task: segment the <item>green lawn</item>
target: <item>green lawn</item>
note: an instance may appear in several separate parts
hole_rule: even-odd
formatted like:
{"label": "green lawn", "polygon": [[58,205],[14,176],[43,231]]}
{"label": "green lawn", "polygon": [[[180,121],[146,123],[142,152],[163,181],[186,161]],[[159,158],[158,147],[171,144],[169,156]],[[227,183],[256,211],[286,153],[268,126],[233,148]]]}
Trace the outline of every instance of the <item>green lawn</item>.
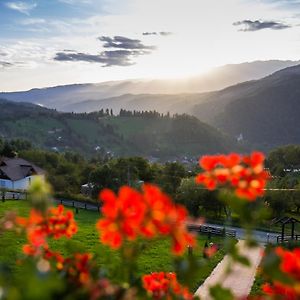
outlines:
{"label": "green lawn", "polygon": [[[79,226],[79,232],[73,237],[74,245],[71,247],[81,247],[97,256],[97,260],[98,264],[108,270],[108,276],[112,279],[117,279],[119,270],[120,260],[118,253],[99,243],[98,237],[98,233],[95,228],[95,223],[99,217],[99,213],[81,210],[75,216]],[[170,252],[170,243],[166,240],[155,240],[147,243],[149,244],[138,259],[138,275],[155,271],[174,271],[173,258]],[[11,232],[5,232],[0,239],[0,263],[4,263],[10,266],[17,275],[22,270],[16,264],[17,259],[22,256],[21,247],[25,240],[24,236],[17,236]],[[215,256],[200,267],[197,270],[189,282],[190,289],[194,290],[200,285],[211,272],[216,265],[224,257],[224,253],[221,249]],[[7,201],[5,202],[0,202],[0,218],[4,215],[5,211],[14,210],[23,216],[27,215],[29,209],[28,204],[24,201]],[[72,250],[65,246],[69,244],[68,239],[52,240],[49,245],[67,255]],[[198,237],[198,247],[194,249],[193,255],[199,262],[202,258],[202,250],[207,237],[202,235]],[[224,242],[222,238],[213,238],[212,241],[221,244]]]}

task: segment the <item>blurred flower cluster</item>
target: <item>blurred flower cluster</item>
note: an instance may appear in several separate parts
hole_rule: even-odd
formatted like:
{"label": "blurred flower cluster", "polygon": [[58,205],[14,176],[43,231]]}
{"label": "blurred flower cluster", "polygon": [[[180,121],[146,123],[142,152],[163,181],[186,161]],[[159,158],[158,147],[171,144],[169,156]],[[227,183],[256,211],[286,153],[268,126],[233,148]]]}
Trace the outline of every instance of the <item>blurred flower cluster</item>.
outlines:
{"label": "blurred flower cluster", "polygon": [[271,279],[271,282],[263,285],[263,291],[271,297],[275,298],[280,298],[289,300],[293,300],[300,299],[300,248],[296,248],[292,250],[287,250],[280,247],[275,248],[276,255],[280,258],[279,270],[286,276],[285,280]]}
{"label": "blurred flower cluster", "polygon": [[234,153],[227,155],[204,156],[200,159],[199,163],[204,172],[200,174],[196,177],[196,183],[203,184],[210,190],[214,190],[218,187],[225,187],[229,189],[233,189],[237,196],[241,198],[253,201],[258,197],[263,195],[268,177],[268,173],[264,169],[264,155],[259,152],[254,152],[250,155],[245,155],[245,156]]}
{"label": "blurred flower cluster", "polygon": [[134,240],[140,236],[148,239],[160,236],[170,236],[172,240],[172,250],[174,254],[182,254],[188,245],[194,245],[195,241],[193,236],[187,231],[185,225],[188,215],[186,210],[183,206],[174,204],[170,198],[157,187],[149,184],[143,186],[142,193],[135,190],[129,187],[122,187],[117,197],[112,190],[103,190],[100,195],[100,199],[104,202],[102,209],[103,217],[98,221],[97,225],[101,238],[101,242],[110,246],[114,249],[119,249],[124,240]]}
{"label": "blurred flower cluster", "polygon": [[177,280],[176,274],[174,273],[155,272],[148,275],[144,275],[142,279],[143,283],[143,286],[149,294],[151,298],[156,299],[173,299],[177,294],[181,299],[188,300],[193,299],[193,295],[189,291],[187,288],[180,285]]}
{"label": "blurred flower cluster", "polygon": [[73,214],[70,210],[65,212],[64,206],[60,205],[57,207],[52,207],[47,210],[45,214],[35,209],[32,209],[28,218],[20,217],[16,217],[16,225],[24,229],[26,232],[28,243],[23,246],[23,250],[25,254],[32,255],[34,256],[40,252],[41,248],[48,248],[47,238],[51,238],[57,239],[63,236],[70,238],[77,232],[77,226],[74,219]]}

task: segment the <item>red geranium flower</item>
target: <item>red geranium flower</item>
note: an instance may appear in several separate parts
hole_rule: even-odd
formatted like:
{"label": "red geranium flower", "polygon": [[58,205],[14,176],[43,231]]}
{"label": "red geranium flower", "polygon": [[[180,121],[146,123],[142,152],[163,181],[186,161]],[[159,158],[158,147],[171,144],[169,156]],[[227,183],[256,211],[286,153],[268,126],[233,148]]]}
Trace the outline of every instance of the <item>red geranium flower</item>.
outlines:
{"label": "red geranium flower", "polygon": [[263,154],[259,152],[254,152],[248,156],[244,156],[234,153],[227,155],[222,155],[204,156],[200,159],[199,164],[203,168],[204,172],[200,174],[196,177],[196,183],[205,185],[207,189],[212,190],[216,189],[218,187],[227,187],[233,189],[238,197],[248,199],[249,201],[253,201],[259,196],[263,195],[267,180],[269,178],[268,174],[264,169],[263,163],[265,158]]}
{"label": "red geranium flower", "polygon": [[299,295],[294,288],[281,284],[283,283],[277,282],[272,283],[274,284],[264,284],[262,288],[263,292],[271,298],[268,299],[274,299],[291,300],[295,300],[299,299]]}
{"label": "red geranium flower", "polygon": [[47,238],[50,237],[57,239],[63,236],[65,236],[69,238],[77,232],[77,226],[71,211],[64,212],[64,206],[60,205],[56,208],[49,208],[45,215],[40,212],[36,210],[32,209],[28,218],[18,217],[16,219],[16,224],[25,229],[27,237],[28,243],[23,248],[23,252],[27,255],[41,255],[41,249],[47,247]]}
{"label": "red geranium flower", "polygon": [[286,250],[278,246],[275,250],[276,254],[281,258],[280,266],[280,270],[292,280],[290,284],[288,284],[277,281],[265,284],[263,287],[263,291],[268,295],[275,299],[280,299],[295,300],[300,298],[300,283],[299,285],[300,277],[300,248],[296,248],[293,250]]}
{"label": "red geranium flower", "polygon": [[154,272],[154,273],[142,276],[143,287],[153,299],[173,299],[172,295],[173,296],[177,296],[184,300],[193,299],[193,295],[190,293],[186,287],[181,286],[177,280],[176,274],[174,273]]}
{"label": "red geranium flower", "polygon": [[144,193],[144,200],[147,205],[147,208],[145,218],[141,228],[142,235],[150,238],[157,234],[164,235],[170,235],[172,240],[172,252],[175,254],[182,254],[188,245],[194,245],[195,241],[193,236],[187,232],[185,223],[188,217],[188,214],[186,210],[183,206],[174,204],[170,198],[157,187],[152,185],[144,185],[143,189]]}
{"label": "red geranium flower", "polygon": [[194,244],[194,238],[187,231],[185,225],[188,216],[186,209],[182,206],[174,204],[170,198],[157,187],[152,185],[143,185],[143,194],[129,187],[122,187],[119,192],[118,196],[114,194],[111,190],[105,190],[100,193],[100,197],[103,202],[102,212],[104,217],[98,221],[97,228],[100,232],[100,238],[103,243],[108,245],[114,249],[118,249],[122,244],[124,240],[133,240],[140,236],[148,238],[153,238],[159,235],[170,235],[172,239],[173,243],[172,249],[175,254],[180,254],[185,250],[186,246]]}
{"label": "red geranium flower", "polygon": [[65,271],[70,281],[71,281],[76,284],[87,284],[91,279],[92,258],[92,254],[88,253],[76,253],[71,256],[65,259],[62,265],[62,270]]}
{"label": "red geranium flower", "polygon": [[101,233],[101,242],[108,245],[114,249],[118,249],[126,239],[130,240],[134,240],[138,234],[139,227],[140,227],[144,217],[146,207],[142,200],[142,196],[140,193],[129,187],[122,187],[119,192],[118,196],[115,195],[113,191],[106,189],[100,193],[100,197],[103,202],[102,211],[104,218],[98,221],[97,226],[98,229]]}
{"label": "red geranium flower", "polygon": [[218,246],[215,244],[211,245],[211,246],[204,249],[205,255],[209,258],[213,256],[214,256],[214,255],[218,250]]}
{"label": "red geranium flower", "polygon": [[288,274],[289,276],[298,281],[300,281],[300,248],[296,248],[291,251],[290,251],[280,247],[276,248],[276,254],[281,257],[281,262],[280,267],[283,272]]}

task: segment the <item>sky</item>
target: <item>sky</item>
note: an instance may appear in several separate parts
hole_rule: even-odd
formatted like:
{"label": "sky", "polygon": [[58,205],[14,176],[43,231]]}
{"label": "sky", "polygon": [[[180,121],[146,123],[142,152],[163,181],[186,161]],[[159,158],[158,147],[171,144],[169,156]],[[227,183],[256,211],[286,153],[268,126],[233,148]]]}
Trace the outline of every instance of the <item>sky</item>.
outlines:
{"label": "sky", "polygon": [[136,78],[182,78],[204,73],[214,67],[226,64],[275,59],[288,60],[300,60],[300,0],[19,0],[0,0],[0,91],[14,91],[34,88],[77,83],[98,82]]}

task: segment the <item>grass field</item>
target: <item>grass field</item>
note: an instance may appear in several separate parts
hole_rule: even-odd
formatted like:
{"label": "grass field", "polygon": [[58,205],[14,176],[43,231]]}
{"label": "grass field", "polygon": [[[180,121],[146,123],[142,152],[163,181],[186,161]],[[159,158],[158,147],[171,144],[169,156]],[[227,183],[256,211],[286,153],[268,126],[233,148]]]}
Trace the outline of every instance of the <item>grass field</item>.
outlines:
{"label": "grass field", "polygon": [[[119,270],[120,260],[118,253],[99,243],[98,237],[98,233],[95,228],[95,223],[99,217],[99,213],[81,210],[75,216],[79,226],[79,232],[72,238],[73,243],[72,248],[77,247],[82,248],[96,255],[98,264],[108,270],[108,276],[112,279],[117,279]],[[166,240],[159,240],[151,242],[151,247],[147,247],[138,259],[138,271],[139,275],[146,273],[157,271],[174,271],[173,258],[170,252],[170,243]],[[21,270],[16,264],[17,259],[22,256],[21,248],[25,241],[24,236],[17,236],[11,232],[7,232],[0,237],[0,263],[4,263],[10,266],[13,270],[15,274],[20,274]],[[216,265],[224,257],[224,253],[221,249],[216,255],[207,262],[207,264],[197,271],[189,283],[190,289],[195,290],[200,285],[211,272]],[[5,211],[13,210],[18,211],[19,215],[26,216],[29,210],[28,204],[24,201],[11,201],[0,202],[0,218],[4,215]],[[67,239],[52,240],[49,245],[65,254],[71,252],[70,246],[66,247],[69,243]],[[194,256],[198,259],[202,259],[202,250],[207,237],[202,235],[198,237],[198,248],[194,250]],[[212,241],[222,245],[223,238],[212,238]]]}

